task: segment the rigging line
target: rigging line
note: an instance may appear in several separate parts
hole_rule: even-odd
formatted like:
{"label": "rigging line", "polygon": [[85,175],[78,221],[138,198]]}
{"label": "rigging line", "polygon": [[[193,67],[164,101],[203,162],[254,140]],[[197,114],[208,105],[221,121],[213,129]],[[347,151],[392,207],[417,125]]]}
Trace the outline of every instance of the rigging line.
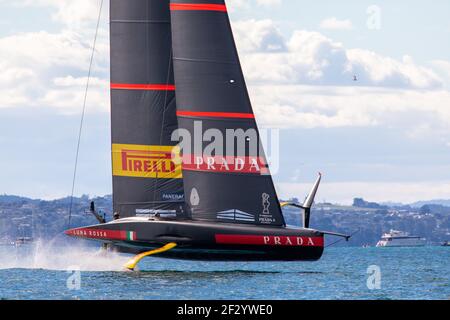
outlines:
{"label": "rigging line", "polygon": [[[160,146],[162,146],[163,142],[164,125],[165,123],[166,113],[168,108],[167,104],[169,91],[165,91],[164,105],[162,121],[161,125],[160,138]],[[169,85],[170,77],[172,69],[172,60],[173,50],[171,46],[170,51],[168,65],[168,70],[166,80],[166,85]],[[159,186],[159,180],[158,176],[159,172],[157,172],[156,175],[156,179],[153,198],[154,199],[156,198],[157,190]]]}
{"label": "rigging line", "polygon": [[68,228],[70,228],[71,222],[72,213],[73,205],[73,200],[75,187],[79,156],[83,127],[86,109],[87,98],[90,84],[90,81],[95,51],[98,35],[99,28],[104,0],[101,0],[100,5],[96,28],[93,44],[89,67],[87,80],[85,90],[83,106],[79,129],[77,147],[76,152],[74,169],[71,194],[69,212],[68,224]]}
{"label": "rigging line", "polygon": [[[342,238],[324,247],[327,248],[339,243],[345,239]],[[353,237],[353,236],[361,231],[361,230],[359,227],[358,230],[351,234],[349,238],[349,239]]]}

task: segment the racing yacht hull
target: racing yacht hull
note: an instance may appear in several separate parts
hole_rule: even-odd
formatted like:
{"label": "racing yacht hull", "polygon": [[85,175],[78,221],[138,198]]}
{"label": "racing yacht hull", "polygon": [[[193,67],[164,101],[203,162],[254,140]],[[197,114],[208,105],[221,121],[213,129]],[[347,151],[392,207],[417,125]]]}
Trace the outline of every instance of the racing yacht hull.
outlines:
{"label": "racing yacht hull", "polygon": [[158,257],[178,259],[214,261],[314,261],[321,258],[324,248],[324,236],[322,232],[310,229],[284,227],[260,226],[241,224],[218,223],[187,220],[150,219],[146,218],[135,217],[120,219],[109,223],[68,230],[66,234],[70,236],[98,241],[109,244],[123,252],[142,253],[163,246],[169,243],[177,243],[177,248],[158,254]]}

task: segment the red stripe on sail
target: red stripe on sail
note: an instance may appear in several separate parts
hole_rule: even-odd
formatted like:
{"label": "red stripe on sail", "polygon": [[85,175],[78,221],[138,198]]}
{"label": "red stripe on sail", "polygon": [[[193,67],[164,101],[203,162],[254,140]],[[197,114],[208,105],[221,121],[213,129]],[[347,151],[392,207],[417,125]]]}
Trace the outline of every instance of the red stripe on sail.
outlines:
{"label": "red stripe on sail", "polygon": [[254,114],[248,113],[238,113],[216,112],[205,112],[183,111],[177,111],[177,115],[179,116],[190,117],[202,117],[221,118],[225,118],[246,119],[255,119],[255,118]]}
{"label": "red stripe on sail", "polygon": [[254,235],[230,235],[216,234],[215,239],[217,244],[248,245],[254,245],[277,246],[289,246],[320,247],[324,247],[324,238],[322,237],[289,236],[276,236]]}
{"label": "red stripe on sail", "polygon": [[175,91],[176,88],[175,85],[153,84],[135,84],[115,83],[111,83],[111,89],[130,90],[137,90],[158,91]]}
{"label": "red stripe on sail", "polygon": [[191,4],[183,3],[172,3],[174,4],[170,4],[170,10],[175,11],[210,11],[227,12],[227,10],[226,5],[216,4],[199,4],[189,3]]}

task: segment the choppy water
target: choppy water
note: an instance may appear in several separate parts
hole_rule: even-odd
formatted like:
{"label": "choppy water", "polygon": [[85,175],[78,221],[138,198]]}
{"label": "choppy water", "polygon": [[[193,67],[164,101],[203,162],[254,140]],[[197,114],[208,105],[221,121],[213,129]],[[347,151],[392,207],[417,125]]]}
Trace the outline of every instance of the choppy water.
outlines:
{"label": "choppy water", "polygon": [[[122,271],[122,266],[130,257],[125,255],[103,255],[91,248],[57,247],[48,247],[38,244],[33,247],[0,247],[0,299],[206,299],[450,299],[450,247],[398,248],[328,248],[320,262],[256,263],[242,263],[194,262],[148,258],[140,263],[140,272],[130,272]],[[367,285],[368,267],[373,265],[378,266],[381,272],[381,289],[370,290]],[[81,269],[80,277],[68,271],[73,269]],[[82,280],[77,290],[78,279]],[[376,285],[376,281],[368,281]]]}

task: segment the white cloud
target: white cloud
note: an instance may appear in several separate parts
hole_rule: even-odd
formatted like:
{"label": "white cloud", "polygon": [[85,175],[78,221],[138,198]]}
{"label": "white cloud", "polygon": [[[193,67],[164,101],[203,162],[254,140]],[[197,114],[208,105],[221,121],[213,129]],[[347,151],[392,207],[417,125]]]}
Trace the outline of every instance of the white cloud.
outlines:
{"label": "white cloud", "polygon": [[284,51],[286,48],[286,42],[281,33],[276,27],[273,21],[269,19],[257,20],[251,19],[253,20],[239,21],[233,23],[233,28],[236,34],[236,40],[238,43],[240,49],[244,52],[273,52]]}
{"label": "white cloud", "polygon": [[355,85],[352,78],[355,74],[358,78],[358,85],[426,89],[434,89],[442,86],[442,80],[432,69],[416,65],[408,55],[401,61],[380,55],[372,51],[360,49],[347,49],[340,43],[332,40],[317,32],[298,30],[294,32],[290,38],[286,40],[271,20],[249,20],[234,23],[233,26],[247,78],[254,83],[312,84],[319,85]]}
{"label": "white cloud", "polygon": [[[30,68],[34,70],[46,70],[50,73],[56,69],[64,68],[66,70],[73,68],[83,70],[88,70],[93,34],[93,30],[86,30],[84,34],[79,33],[68,29],[64,29],[59,33],[49,33],[44,31],[27,33],[22,33],[11,36],[0,38],[0,53],[2,60],[12,64]],[[105,36],[103,43],[99,43],[96,49],[99,54],[96,60],[98,66],[104,67],[106,60],[107,62],[108,46]]]}
{"label": "white cloud", "polygon": [[[450,92],[445,90],[406,90],[368,87],[316,86],[294,85],[257,85],[249,87],[255,111],[260,124],[273,127],[294,128],[375,126],[386,127],[393,126],[402,128],[409,134],[413,130],[427,124],[429,129],[447,133],[446,138],[450,139]],[[412,138],[421,136],[408,135]]]}
{"label": "white cloud", "polygon": [[[0,39],[0,85],[0,108],[11,107],[56,107],[65,112],[79,112],[82,101],[81,97],[84,93],[83,85],[68,87],[61,86],[61,79],[79,78],[87,73],[91,51],[90,44],[85,36],[67,29],[55,34],[44,32],[24,33],[6,37]],[[106,39],[97,46],[96,58],[94,68],[95,72],[105,73],[108,69],[108,48]],[[107,111],[108,93],[103,88],[95,87],[95,81],[90,97],[89,103],[93,105],[95,110],[102,108]]]}
{"label": "white cloud", "polygon": [[233,12],[237,9],[250,9],[256,5],[257,6],[270,8],[271,7],[278,6],[282,4],[282,0],[255,0],[254,2],[249,0],[227,0],[226,3],[229,11]]}
{"label": "white cloud", "polygon": [[[99,5],[98,1],[83,0],[79,1],[25,0],[13,4],[17,6],[47,6],[56,8],[53,18],[64,25],[60,31],[52,33],[45,31],[20,33],[0,38],[0,103],[0,108],[23,107],[33,108],[54,107],[65,113],[80,112],[84,94],[85,81],[82,77],[87,74],[91,52],[91,48],[97,20]],[[90,110],[107,110],[108,98],[106,79],[95,79],[96,75],[106,75],[109,68],[109,50],[107,24],[103,23],[99,33],[99,40],[96,47],[96,54],[94,62],[94,76],[92,89],[89,93],[88,105],[92,105]],[[62,85],[64,78],[66,83],[71,79],[78,81],[70,87]],[[97,80],[102,82],[101,86],[96,85]],[[103,20],[104,23],[107,15],[104,15]]]}
{"label": "white cloud", "polygon": [[225,3],[227,4],[227,8],[228,10],[233,12],[236,9],[249,8],[249,1],[247,0],[229,0]]}
{"label": "white cloud", "polygon": [[[403,129],[406,136],[412,139],[419,139],[425,132],[429,138],[432,134],[446,144],[450,139],[450,91],[446,89],[443,77],[438,75],[435,69],[416,64],[410,56],[405,56],[401,61],[367,50],[345,48],[343,44],[332,40],[317,32],[297,30],[286,40],[271,20],[250,20],[237,22],[233,24],[242,63],[259,123],[266,126],[297,128],[367,126],[392,127],[399,127]],[[352,81],[355,74],[359,81]],[[440,60],[439,65],[447,65]]]}
{"label": "white cloud", "polygon": [[434,71],[441,76],[444,80],[447,88],[450,89],[450,61],[440,60],[433,60],[432,62],[431,60],[431,65]]}
{"label": "white cloud", "polygon": [[432,69],[416,65],[410,56],[404,56],[402,62],[388,57],[382,56],[371,51],[359,49],[351,49],[347,51],[347,56],[351,64],[351,70],[360,77],[360,81],[369,81],[375,85],[394,87],[401,87],[406,88],[408,87],[420,89],[428,89],[443,86],[443,81]]}
{"label": "white cloud", "polygon": [[280,5],[282,2],[282,0],[256,0],[256,3],[259,5],[268,7]]}
{"label": "white cloud", "polygon": [[[417,65],[409,56],[400,61],[364,49],[349,49],[317,32],[298,30],[286,38],[271,19],[233,22],[233,26],[244,69],[259,122],[267,126],[312,128],[318,127],[373,126],[405,126],[411,138],[416,138],[426,131],[440,130],[442,139],[448,139],[450,92],[442,87],[442,79],[434,71],[437,66],[446,66],[446,61],[435,62],[432,69]],[[94,30],[98,1],[82,1],[73,19],[57,33],[42,32],[22,33],[0,39],[0,107],[55,107],[61,112],[79,112],[82,101]],[[107,72],[109,61],[108,33],[105,13],[95,58],[94,74],[88,100],[89,110],[101,110],[107,112],[109,101]],[[21,4],[36,5],[53,5],[57,10],[56,18],[63,20],[64,11],[71,12],[68,8],[73,5],[73,1],[29,0]],[[359,81],[352,81],[355,73]]]}
{"label": "white cloud", "polygon": [[[27,6],[50,7],[57,9],[52,15],[53,20],[69,26],[76,27],[85,26],[90,24],[95,21],[98,15],[101,0],[79,0],[75,1],[71,0],[19,0],[13,5],[27,7]],[[104,0],[104,6],[106,7],[110,1]]]}
{"label": "white cloud", "polygon": [[[50,89],[46,91],[44,95],[39,98],[37,105],[46,106],[50,106],[59,109],[61,113],[70,114],[74,113],[78,114],[81,110],[84,99],[85,89],[87,79],[86,77],[78,78],[73,78],[70,76],[65,78],[58,78],[54,79],[54,84]],[[90,89],[88,93],[89,112],[98,111],[105,112],[109,110],[109,81],[97,78],[90,78]]]}
{"label": "white cloud", "polygon": [[347,19],[343,20],[340,20],[335,17],[331,17],[331,18],[324,19],[320,24],[320,28],[322,29],[329,30],[350,30],[354,27],[353,26],[351,21]]}

